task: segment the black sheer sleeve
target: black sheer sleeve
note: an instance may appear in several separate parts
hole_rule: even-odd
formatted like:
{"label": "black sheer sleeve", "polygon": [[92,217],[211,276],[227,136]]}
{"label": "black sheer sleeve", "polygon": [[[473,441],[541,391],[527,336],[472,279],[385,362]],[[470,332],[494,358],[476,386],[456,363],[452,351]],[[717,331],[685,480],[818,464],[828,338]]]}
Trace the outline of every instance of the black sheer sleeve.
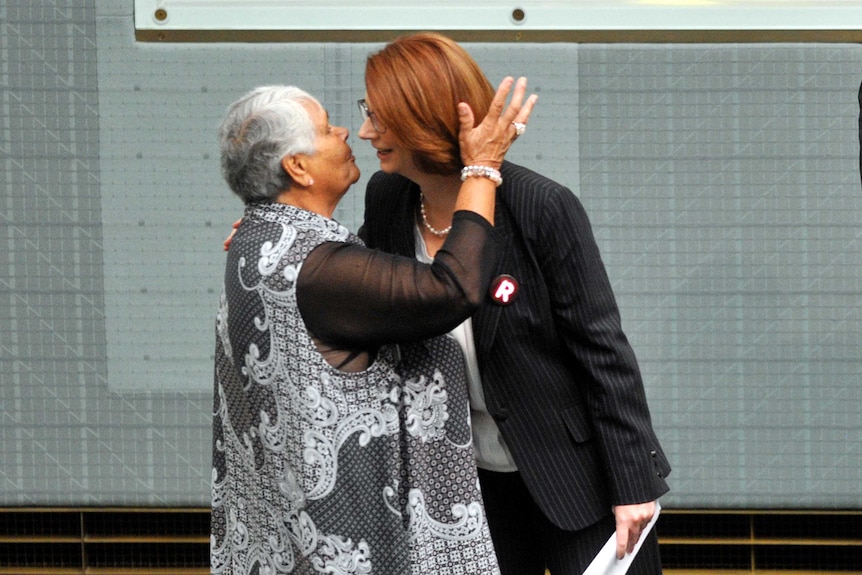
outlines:
{"label": "black sheer sleeve", "polygon": [[423,264],[412,258],[397,256],[351,244],[331,242],[316,247],[304,261],[297,280],[297,304],[309,331],[320,341],[344,347],[367,348],[389,343],[416,341],[445,333],[469,317],[478,308],[489,286],[497,257],[491,224],[474,212],[460,211],[454,215],[452,230],[431,264]]}

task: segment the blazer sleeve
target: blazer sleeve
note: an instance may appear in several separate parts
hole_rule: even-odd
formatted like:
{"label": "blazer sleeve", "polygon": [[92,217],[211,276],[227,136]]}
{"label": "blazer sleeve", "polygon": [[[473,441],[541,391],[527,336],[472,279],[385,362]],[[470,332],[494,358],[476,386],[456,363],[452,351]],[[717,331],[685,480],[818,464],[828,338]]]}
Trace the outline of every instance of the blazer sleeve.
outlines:
{"label": "blazer sleeve", "polygon": [[642,379],[634,352],[622,329],[619,311],[587,214],[577,197],[560,185],[556,190],[542,197],[532,243],[547,287],[556,329],[567,353],[584,379],[579,384],[586,402],[601,455],[607,470],[613,504],[639,503],[652,500],[669,490],[663,478],[670,469],[653,430]]}

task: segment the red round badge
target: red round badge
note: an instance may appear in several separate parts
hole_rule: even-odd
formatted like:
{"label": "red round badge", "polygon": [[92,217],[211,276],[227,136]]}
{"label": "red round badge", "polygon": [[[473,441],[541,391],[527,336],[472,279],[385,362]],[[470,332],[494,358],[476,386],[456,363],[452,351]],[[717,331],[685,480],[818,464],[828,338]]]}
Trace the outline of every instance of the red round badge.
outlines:
{"label": "red round badge", "polygon": [[499,276],[492,281],[489,293],[493,301],[499,305],[508,305],[512,303],[519,293],[519,284],[515,278],[506,274]]}

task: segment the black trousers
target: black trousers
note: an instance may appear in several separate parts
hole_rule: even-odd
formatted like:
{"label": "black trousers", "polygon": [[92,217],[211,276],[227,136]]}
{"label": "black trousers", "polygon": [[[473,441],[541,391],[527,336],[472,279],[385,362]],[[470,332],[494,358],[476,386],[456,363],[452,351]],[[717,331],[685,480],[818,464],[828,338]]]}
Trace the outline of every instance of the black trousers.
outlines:
{"label": "black trousers", "polygon": [[[491,535],[503,575],[544,575],[546,568],[553,575],[581,575],[600,549],[615,530],[615,520],[612,512],[597,523],[579,531],[562,530],[548,520],[533,501],[519,473],[498,473],[479,469],[479,477]],[[652,529],[627,573],[633,575],[654,575],[662,573],[656,530]]]}

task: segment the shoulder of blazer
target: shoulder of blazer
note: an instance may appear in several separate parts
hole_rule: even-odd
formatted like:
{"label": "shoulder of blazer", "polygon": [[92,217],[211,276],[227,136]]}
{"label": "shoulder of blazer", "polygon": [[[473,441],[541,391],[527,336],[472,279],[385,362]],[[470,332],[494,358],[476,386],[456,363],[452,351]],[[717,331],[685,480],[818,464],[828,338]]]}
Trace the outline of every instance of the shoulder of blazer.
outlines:
{"label": "shoulder of blazer", "polygon": [[563,210],[574,209],[579,212],[583,212],[583,207],[574,193],[567,187],[549,178],[527,168],[505,161],[501,169],[503,182],[499,189],[498,200],[503,203],[520,229],[528,235],[532,232],[540,232],[545,220],[551,220]]}

